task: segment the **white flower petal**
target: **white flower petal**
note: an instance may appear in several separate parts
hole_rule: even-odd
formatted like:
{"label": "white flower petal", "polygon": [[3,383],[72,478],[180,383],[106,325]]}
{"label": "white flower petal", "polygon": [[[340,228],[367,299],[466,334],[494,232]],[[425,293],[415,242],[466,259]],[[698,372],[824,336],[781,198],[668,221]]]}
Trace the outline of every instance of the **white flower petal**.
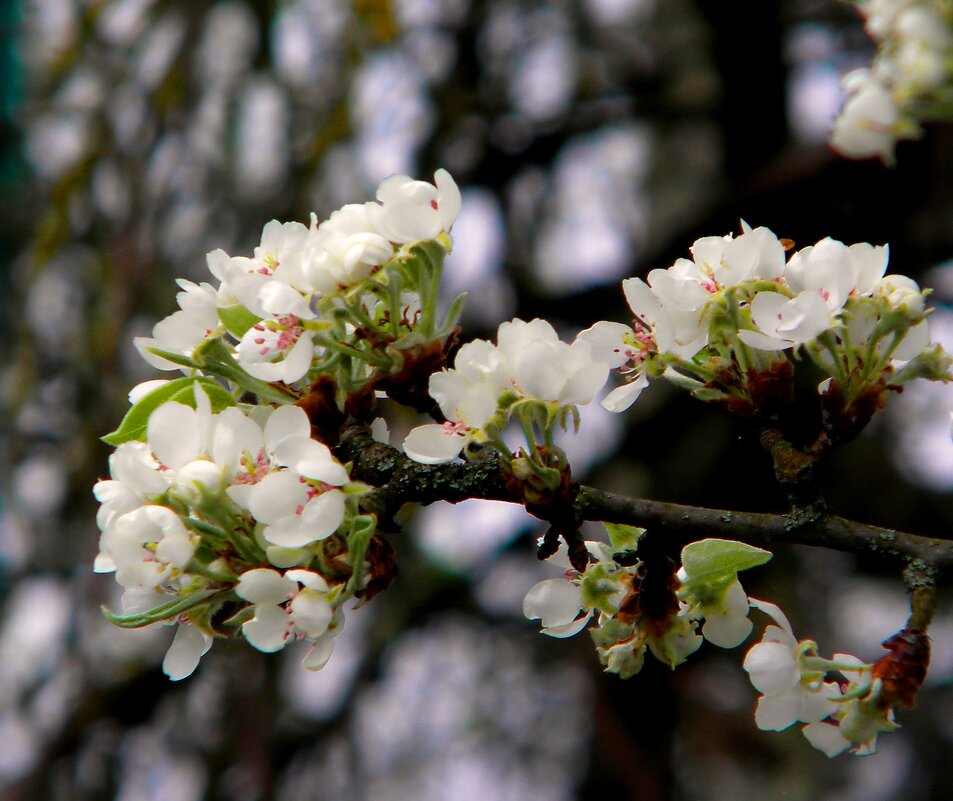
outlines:
{"label": "white flower petal", "polygon": [[407,456],[415,461],[425,464],[438,464],[452,461],[458,456],[466,441],[464,435],[447,433],[442,425],[431,424],[417,427],[410,432],[403,442],[403,449]]}
{"label": "white flower petal", "polygon": [[312,590],[304,590],[293,598],[290,605],[292,621],[297,629],[305,633],[308,637],[313,638],[320,636],[325,632],[333,617],[331,606],[322,593]]}
{"label": "white flower petal", "polygon": [[176,402],[168,402],[158,407],[149,417],[147,429],[148,445],[160,463],[169,468],[176,469],[196,459],[201,453],[200,433],[198,420],[194,409]]}
{"label": "white flower petal", "polygon": [[265,604],[278,605],[289,599],[297,590],[297,584],[291,579],[282,575],[276,571],[265,568],[257,568],[245,572],[240,577],[235,589],[236,594],[241,598],[255,604]]}
{"label": "white flower petal", "polygon": [[649,382],[644,373],[640,373],[634,381],[617,388],[608,393],[601,403],[602,407],[611,412],[618,413],[626,410],[637,400],[643,389],[647,387]]}
{"label": "white flower petal", "polygon": [[291,628],[291,621],[287,613],[282,607],[268,604],[260,604],[255,607],[255,616],[243,624],[242,629],[245,638],[257,649],[264,652],[274,652],[283,648],[290,636]]}
{"label": "white flower petal", "polygon": [[724,648],[734,648],[741,644],[748,636],[754,626],[747,617],[729,614],[715,614],[707,617],[702,628],[702,633],[705,639],[717,646]]}
{"label": "white flower petal", "polygon": [[812,746],[823,752],[829,757],[833,757],[841,753],[849,747],[851,742],[842,735],[838,726],[827,723],[816,722],[804,726],[802,730],[804,735]]}
{"label": "white flower petal", "polygon": [[788,727],[799,719],[801,704],[802,687],[796,686],[778,694],[766,695],[759,698],[755,714],[755,722],[759,729],[770,731],[780,731]]}
{"label": "white flower petal", "polygon": [[548,636],[556,638],[567,638],[573,636],[585,628],[592,616],[592,610],[585,615],[569,623],[542,628],[541,633]]}
{"label": "white flower petal", "polygon": [[297,508],[307,502],[307,488],[297,474],[290,470],[285,470],[267,475],[258,483],[252,486],[248,499],[248,508],[252,515],[261,523],[272,524],[283,518],[296,513]]}
{"label": "white flower petal", "polygon": [[173,681],[180,680],[188,676],[194,671],[203,655],[211,648],[212,638],[202,632],[196,627],[187,623],[179,623],[173,641],[164,658],[162,667],[165,674]]}
{"label": "white flower petal", "polygon": [[266,423],[264,429],[264,435],[266,446],[270,451],[274,451],[285,438],[311,438],[311,426],[306,412],[300,407],[289,404],[275,409]]}
{"label": "white flower petal", "polygon": [[337,486],[347,483],[349,478],[343,466],[335,459],[326,445],[313,439],[305,437],[288,437],[279,442],[275,449],[275,456],[281,464],[289,466],[300,475]]}
{"label": "white flower petal", "polygon": [[326,665],[332,654],[334,644],[332,636],[326,634],[318,638],[302,662],[302,666],[309,670],[315,671],[321,669]]}
{"label": "white flower petal", "polygon": [[796,664],[794,651],[789,645],[778,642],[761,642],[752,647],[746,655],[743,666],[748,673],[754,687],[766,695],[776,695],[796,685],[800,680],[800,673]]}
{"label": "white flower petal", "polygon": [[579,614],[582,607],[582,595],[579,586],[564,578],[555,578],[542,581],[533,586],[525,596],[523,604],[523,613],[529,619],[540,619],[544,628],[548,629],[573,623]]}

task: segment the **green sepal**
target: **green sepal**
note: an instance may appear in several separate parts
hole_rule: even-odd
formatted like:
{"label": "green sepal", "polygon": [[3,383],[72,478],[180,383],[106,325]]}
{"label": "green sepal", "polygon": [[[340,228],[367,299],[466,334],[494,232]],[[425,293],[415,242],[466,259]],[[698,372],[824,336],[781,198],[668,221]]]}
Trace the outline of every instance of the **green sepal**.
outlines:
{"label": "green sepal", "polygon": [[365,567],[364,559],[369,542],[376,532],[376,516],[366,514],[356,516],[352,519],[350,530],[347,536],[348,558],[352,571],[351,575],[347,583],[347,590],[349,594],[353,594],[363,589]]}
{"label": "green sepal", "polygon": [[587,609],[597,609],[609,615],[615,614],[618,610],[618,600],[620,596],[620,588],[618,582],[614,580],[606,564],[598,564],[589,568],[580,584],[582,606]]}
{"label": "green sepal", "polygon": [[255,615],[255,604],[250,604],[241,609],[229,618],[222,622],[222,625],[227,627],[238,628],[244,623],[252,619]]}
{"label": "green sepal", "polygon": [[590,627],[589,632],[592,639],[597,648],[602,649],[606,649],[618,643],[632,638],[634,634],[634,629],[633,625],[616,620],[607,620],[599,625]]}
{"label": "green sepal", "polygon": [[148,347],[147,350],[151,353],[181,367],[193,369],[197,369],[197,363],[191,358],[182,354],[168,351],[158,348]]}
{"label": "green sepal", "polygon": [[607,648],[598,649],[598,654],[606,672],[618,674],[621,679],[627,679],[639,673],[644,665],[645,651],[645,645],[634,641],[622,642]]}
{"label": "green sepal", "polygon": [[644,534],[646,530],[641,528],[624,524],[610,523],[604,523],[613,551],[617,552],[622,551],[635,551],[641,538]]}
{"label": "green sepal", "polygon": [[100,607],[102,614],[110,623],[123,628],[140,628],[162,620],[166,620],[174,618],[186,611],[197,606],[222,591],[218,589],[205,589],[168,602],[145,612],[131,615],[117,615],[108,610],[105,606]]}
{"label": "green sepal", "polygon": [[177,402],[195,408],[194,383],[198,382],[210,399],[213,412],[217,412],[229,406],[235,405],[235,401],[231,394],[215,381],[202,377],[185,377],[172,380],[144,396],[129,409],[116,430],[101,438],[103,442],[115,446],[130,441],[145,441],[147,434],[148,419],[156,408],[168,402]]}
{"label": "green sepal", "polygon": [[237,339],[241,339],[250,328],[259,322],[261,318],[255,315],[241,304],[234,304],[227,306],[218,308],[218,316],[228,332]]}

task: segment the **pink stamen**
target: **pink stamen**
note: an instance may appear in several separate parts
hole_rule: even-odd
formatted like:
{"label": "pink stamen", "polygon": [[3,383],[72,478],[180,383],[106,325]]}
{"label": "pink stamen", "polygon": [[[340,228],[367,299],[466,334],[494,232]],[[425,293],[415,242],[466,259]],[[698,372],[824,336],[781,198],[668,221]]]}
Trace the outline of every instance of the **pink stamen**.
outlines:
{"label": "pink stamen", "polygon": [[244,454],[240,462],[241,467],[245,472],[236,474],[233,480],[234,484],[256,484],[270,472],[271,468],[271,463],[269,458],[263,449],[261,449],[253,462],[249,453]]}
{"label": "pink stamen", "polygon": [[468,430],[468,426],[461,421],[453,422],[449,421],[443,424],[443,432],[447,435],[464,435]]}
{"label": "pink stamen", "polygon": [[430,206],[431,204],[432,209],[437,210],[438,210],[438,204],[436,200],[432,200]]}

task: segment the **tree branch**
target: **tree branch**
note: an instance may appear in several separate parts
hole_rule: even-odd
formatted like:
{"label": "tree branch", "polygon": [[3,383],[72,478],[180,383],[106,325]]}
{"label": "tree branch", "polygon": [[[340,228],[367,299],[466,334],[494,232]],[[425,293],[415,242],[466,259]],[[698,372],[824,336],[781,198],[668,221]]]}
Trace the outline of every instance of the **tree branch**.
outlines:
{"label": "tree branch", "polygon": [[[953,568],[953,539],[927,537],[874,526],[843,518],[813,507],[782,515],[711,509],[629,497],[580,486],[575,504],[583,520],[631,524],[664,533],[685,542],[711,536],[725,537],[769,549],[785,543],[824,547],[864,556],[929,573]],[[345,430],[335,453],[344,461],[351,461],[351,476],[375,487],[363,500],[363,505],[386,525],[406,502],[428,504],[439,500],[454,503],[471,498],[522,502],[506,489],[496,454],[477,452],[476,458],[462,464],[422,465],[411,460],[400,451],[373,439],[365,427],[353,426]]]}

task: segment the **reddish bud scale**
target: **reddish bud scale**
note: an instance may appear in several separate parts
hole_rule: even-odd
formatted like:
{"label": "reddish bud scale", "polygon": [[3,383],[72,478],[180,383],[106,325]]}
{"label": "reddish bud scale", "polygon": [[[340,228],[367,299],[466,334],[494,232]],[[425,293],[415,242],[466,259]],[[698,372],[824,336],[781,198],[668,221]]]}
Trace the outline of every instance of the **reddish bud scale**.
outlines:
{"label": "reddish bud scale", "polygon": [[887,384],[885,375],[877,384],[871,386],[861,395],[848,404],[841,387],[834,381],[820,397],[825,440],[830,445],[839,445],[847,443],[857,437],[876,413],[884,407],[887,390],[902,391],[902,387]]}
{"label": "reddish bud scale", "polygon": [[[764,418],[776,414],[792,404],[794,399],[793,366],[788,359],[773,363],[769,370],[761,371],[751,369],[740,375],[735,367],[727,371],[719,380],[722,385],[743,387],[747,397],[731,395],[719,402],[722,407],[735,416],[745,419],[757,416]],[[718,388],[717,383],[708,382],[710,387]]]}
{"label": "reddish bud scale", "polygon": [[382,390],[392,399],[423,413],[430,414],[441,423],[444,419],[437,404],[429,395],[429,382],[431,375],[446,368],[451,350],[455,345],[459,329],[455,329],[445,342],[438,340],[425,343],[400,351],[403,361],[401,369],[395,373],[380,376],[368,384],[369,391]]}
{"label": "reddish bud scale", "polygon": [[336,445],[340,438],[341,429],[346,419],[346,415],[338,408],[336,400],[336,383],[330,376],[319,376],[312,385],[308,394],[297,401],[296,405],[300,407],[307,413],[312,429],[312,437],[330,446]]}
{"label": "reddish bud scale", "polygon": [[879,701],[884,706],[900,706],[909,708],[914,705],[915,697],[926,676],[930,658],[930,639],[924,630],[905,628],[883,642],[883,647],[889,651],[875,663],[872,669],[872,678],[882,680],[883,688]]}
{"label": "reddish bud scale", "polygon": [[662,554],[643,553],[640,548],[640,553],[643,557],[643,570],[633,578],[629,591],[621,604],[617,618],[624,622],[638,622],[641,628],[646,631],[650,638],[658,640],[665,636],[679,610],[679,603],[676,593],[681,583],[676,576],[677,566],[674,561]]}
{"label": "reddish bud scale", "polygon": [[387,589],[394,581],[398,572],[395,549],[391,543],[376,533],[370,540],[365,555],[368,579],[366,586],[354,594],[361,600],[362,605],[370,600],[379,593]]}

